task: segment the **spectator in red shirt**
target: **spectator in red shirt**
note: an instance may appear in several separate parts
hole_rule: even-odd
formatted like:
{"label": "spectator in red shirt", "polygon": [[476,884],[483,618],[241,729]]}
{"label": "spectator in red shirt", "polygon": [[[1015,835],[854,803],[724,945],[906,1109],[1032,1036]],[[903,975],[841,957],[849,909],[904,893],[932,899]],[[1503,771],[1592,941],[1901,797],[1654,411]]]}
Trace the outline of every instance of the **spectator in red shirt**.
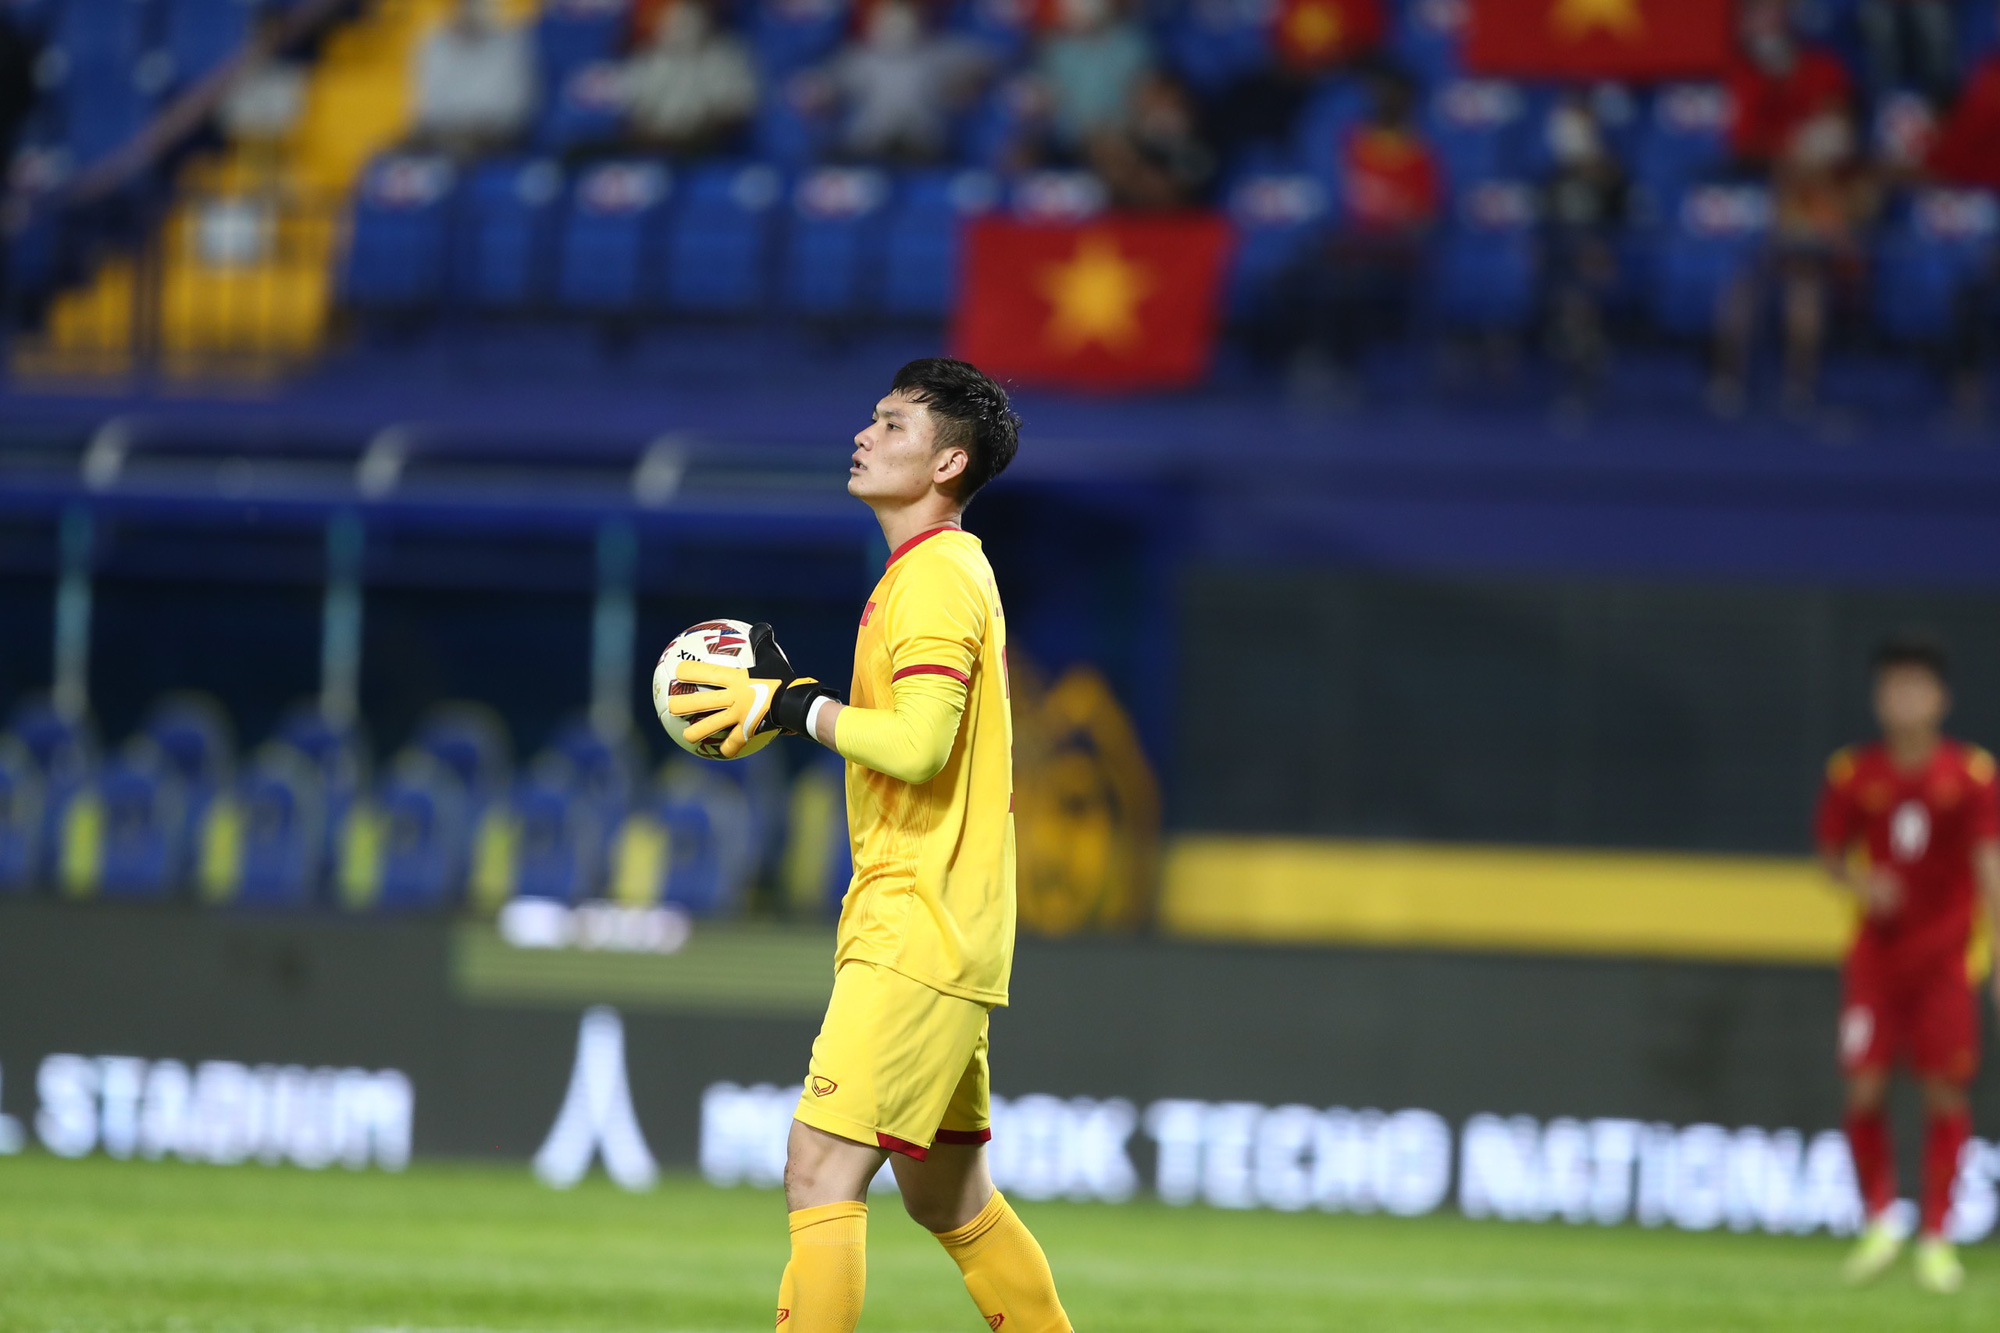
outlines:
{"label": "spectator in red shirt", "polygon": [[1926,160],[1930,174],[1944,183],[2000,190],[2000,49],[1994,50],[1979,63],[1937,131]]}
{"label": "spectator in red shirt", "polygon": [[1733,109],[1730,146],[1744,164],[1768,165],[1778,158],[1801,128],[1829,111],[1846,109],[1852,102],[1851,82],[1843,65],[1827,50],[1804,45],[1790,25],[1786,0],[1745,0],[1739,19],[1740,52],[1728,82]]}
{"label": "spectator in red shirt", "polygon": [[1359,386],[1360,361],[1370,339],[1403,325],[1425,253],[1427,239],[1443,204],[1443,179],[1435,159],[1415,124],[1413,87],[1405,76],[1385,71],[1372,75],[1372,113],[1344,141],[1337,167],[1340,221],[1310,266],[1290,287],[1293,300],[1304,302],[1304,339],[1295,373],[1314,378],[1323,372],[1314,359],[1330,354],[1336,396],[1349,397]]}

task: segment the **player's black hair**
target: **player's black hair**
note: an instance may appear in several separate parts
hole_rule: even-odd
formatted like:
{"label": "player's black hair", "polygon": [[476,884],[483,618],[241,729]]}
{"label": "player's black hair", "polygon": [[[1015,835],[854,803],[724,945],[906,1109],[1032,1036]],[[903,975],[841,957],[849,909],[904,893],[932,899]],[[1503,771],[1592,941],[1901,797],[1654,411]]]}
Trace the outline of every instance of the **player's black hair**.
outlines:
{"label": "player's black hair", "polygon": [[935,421],[937,446],[965,448],[969,460],[958,482],[956,497],[962,505],[1008,466],[1017,452],[1020,418],[1009,406],[1007,393],[999,384],[967,362],[948,358],[922,358],[905,364],[895,375],[891,390],[926,405]]}
{"label": "player's black hair", "polygon": [[1949,654],[1941,639],[1925,629],[1908,628],[1892,633],[1878,644],[1871,661],[1873,671],[1877,674],[1894,667],[1915,666],[1927,670],[1942,683],[1950,681]]}

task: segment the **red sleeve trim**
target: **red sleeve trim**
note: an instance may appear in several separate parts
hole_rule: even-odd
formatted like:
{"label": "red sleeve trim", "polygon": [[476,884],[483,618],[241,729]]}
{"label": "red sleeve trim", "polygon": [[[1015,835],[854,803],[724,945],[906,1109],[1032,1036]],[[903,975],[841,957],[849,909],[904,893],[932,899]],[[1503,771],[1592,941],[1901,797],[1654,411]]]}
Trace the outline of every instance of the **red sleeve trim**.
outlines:
{"label": "red sleeve trim", "polygon": [[899,669],[892,674],[892,683],[911,675],[932,674],[943,675],[969,686],[969,675],[954,668],[936,664],[918,664]]}
{"label": "red sleeve trim", "polygon": [[926,1160],[929,1148],[879,1132],[876,1135],[878,1146],[887,1150],[905,1155],[919,1162]]}
{"label": "red sleeve trim", "polygon": [[904,555],[921,543],[943,532],[957,530],[959,525],[953,522],[928,529],[912,537],[893,550],[885,563],[885,568],[892,565]]}
{"label": "red sleeve trim", "polygon": [[989,1128],[979,1130],[965,1131],[939,1129],[935,1136],[935,1142],[942,1144],[967,1145],[983,1144],[991,1140],[993,1131]]}

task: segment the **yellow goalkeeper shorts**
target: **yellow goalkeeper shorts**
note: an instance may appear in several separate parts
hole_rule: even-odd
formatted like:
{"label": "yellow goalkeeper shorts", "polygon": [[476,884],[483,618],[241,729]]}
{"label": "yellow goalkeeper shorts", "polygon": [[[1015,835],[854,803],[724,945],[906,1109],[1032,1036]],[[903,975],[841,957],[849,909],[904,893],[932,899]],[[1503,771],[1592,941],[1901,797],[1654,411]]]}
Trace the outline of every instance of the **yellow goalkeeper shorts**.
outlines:
{"label": "yellow goalkeeper shorts", "polygon": [[981,1143],[990,1138],[988,1006],[944,994],[880,965],[850,960],[840,966],[822,1028],[813,1045],[809,1074],[795,1115],[799,1121],[836,1136],[924,1159],[933,1143]]}

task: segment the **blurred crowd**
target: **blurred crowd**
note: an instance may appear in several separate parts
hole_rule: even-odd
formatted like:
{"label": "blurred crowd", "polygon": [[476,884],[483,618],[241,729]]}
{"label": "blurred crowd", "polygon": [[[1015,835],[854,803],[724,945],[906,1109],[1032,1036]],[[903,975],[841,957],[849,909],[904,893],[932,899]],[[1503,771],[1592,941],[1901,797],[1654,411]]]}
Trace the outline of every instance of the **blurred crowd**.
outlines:
{"label": "blurred crowd", "polygon": [[[1498,82],[1467,69],[1461,51],[1469,0],[548,0],[531,21],[510,21],[495,0],[459,0],[412,60],[410,149],[466,161],[527,152],[575,165],[610,159],[759,161],[793,172],[822,164],[979,169],[1005,178],[1054,169],[1088,177],[1110,208],[1237,208],[1243,186],[1285,172],[1316,183],[1324,197],[1307,238],[1255,279],[1260,290],[1231,304],[1253,347],[1300,378],[1354,390],[1368,351],[1409,327],[1438,276],[1438,237],[1480,210],[1532,215],[1532,320],[1505,301],[1490,322],[1500,341],[1542,338],[1569,394],[1595,394],[1620,337],[1694,333],[1709,346],[1708,401],[1719,414],[1742,412],[1765,349],[1774,349],[1783,403],[1807,411],[1816,403],[1828,344],[1848,330],[1879,336],[1877,244],[1923,190],[1962,192],[1957,220],[1980,235],[1946,276],[1948,315],[1909,319],[1967,411],[1977,411],[1996,312],[1994,192],[2000,188],[2000,5],[1993,0],[1739,0],[1730,68],[1714,82],[1661,86]],[[1710,185],[1748,186],[1755,240],[1718,280],[1689,286],[1698,319],[1633,318],[1658,270],[1642,243],[1680,222],[1686,191]],[[245,69],[222,108],[222,124],[236,142],[280,144],[301,103],[306,66],[282,56]],[[1698,111],[1673,170],[1658,167],[1681,107]],[[1465,264],[1475,285],[1491,278],[1477,252]]]}

